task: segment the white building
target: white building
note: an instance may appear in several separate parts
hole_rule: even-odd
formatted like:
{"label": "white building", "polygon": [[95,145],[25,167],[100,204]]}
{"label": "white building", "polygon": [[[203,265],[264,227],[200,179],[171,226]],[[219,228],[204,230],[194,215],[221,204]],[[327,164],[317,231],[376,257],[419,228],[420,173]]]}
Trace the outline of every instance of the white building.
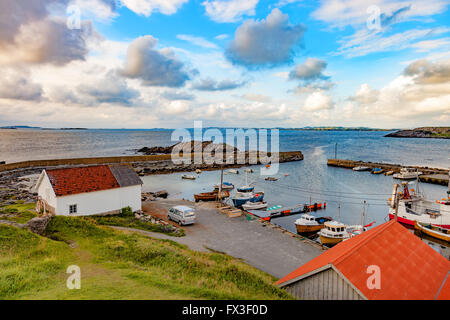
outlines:
{"label": "white building", "polygon": [[36,204],[36,210],[39,211],[43,210],[58,215],[72,215],[74,216],[119,213],[121,209],[129,206],[134,211],[141,210],[141,197],[142,181],[130,166],[117,164],[119,165],[103,165],[47,170],[43,170],[37,182],[36,187],[38,195],[38,200]]}

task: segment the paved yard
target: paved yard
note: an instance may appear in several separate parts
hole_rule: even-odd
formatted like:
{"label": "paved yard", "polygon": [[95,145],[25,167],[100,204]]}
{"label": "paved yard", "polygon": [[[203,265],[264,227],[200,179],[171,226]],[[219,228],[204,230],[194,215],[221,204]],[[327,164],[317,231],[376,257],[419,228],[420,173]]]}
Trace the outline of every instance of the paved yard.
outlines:
{"label": "paved yard", "polygon": [[166,212],[172,206],[181,204],[195,207],[197,218],[196,224],[184,227],[187,236],[179,238],[172,237],[162,234],[143,231],[139,233],[158,238],[170,239],[188,245],[192,250],[205,251],[209,249],[226,253],[236,258],[242,259],[249,264],[278,278],[282,277],[318,255],[323,251],[313,246],[278,230],[265,226],[257,220],[247,221],[245,217],[229,218],[225,215],[221,214],[209,204],[196,204],[182,200],[165,199],[146,203],[143,207],[145,211],[167,218]]}

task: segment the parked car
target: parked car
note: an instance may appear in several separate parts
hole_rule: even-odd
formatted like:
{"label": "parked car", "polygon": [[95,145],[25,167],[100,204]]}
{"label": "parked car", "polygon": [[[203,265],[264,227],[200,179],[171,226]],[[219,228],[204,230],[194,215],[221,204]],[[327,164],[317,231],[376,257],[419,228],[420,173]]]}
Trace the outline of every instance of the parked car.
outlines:
{"label": "parked car", "polygon": [[169,209],[168,214],[168,219],[176,222],[181,225],[185,225],[192,224],[195,222],[196,215],[195,217],[195,211],[193,208],[186,206],[176,206]]}

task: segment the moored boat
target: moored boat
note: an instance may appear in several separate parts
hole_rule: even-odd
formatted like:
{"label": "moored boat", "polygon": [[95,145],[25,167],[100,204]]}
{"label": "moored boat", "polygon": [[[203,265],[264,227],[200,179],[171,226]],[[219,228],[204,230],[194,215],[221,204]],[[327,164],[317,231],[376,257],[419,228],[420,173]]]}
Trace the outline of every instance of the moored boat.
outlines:
{"label": "moored boat", "polygon": [[242,205],[242,207],[243,209],[248,210],[259,210],[266,209],[268,205],[267,202],[261,201],[257,202],[253,202],[249,201]]}
{"label": "moored boat", "polygon": [[393,177],[394,178],[396,179],[407,180],[417,179],[419,175],[422,175],[422,172],[420,172],[416,169],[412,168],[402,168],[399,173],[394,174]]}
{"label": "moored boat", "polygon": [[380,174],[384,172],[384,170],[380,168],[373,168],[371,172],[373,174]]}
{"label": "moored boat", "polygon": [[219,199],[220,198],[228,198],[230,195],[228,191],[225,190],[220,193],[221,196],[219,198],[219,192],[206,192],[204,193],[194,194],[194,198],[196,202],[201,201],[215,201]]}
{"label": "moored boat", "polygon": [[268,181],[276,181],[279,179],[275,177],[266,177],[265,180]]}
{"label": "moored boat", "polygon": [[333,220],[329,217],[319,217],[317,218],[311,215],[307,214],[302,214],[300,218],[295,221],[296,229],[297,229],[297,233],[302,234],[309,234],[316,233],[321,230],[324,226],[324,223]]}
{"label": "moored boat", "polygon": [[393,175],[394,171],[388,171],[383,174],[386,176],[388,176]]}
{"label": "moored boat", "polygon": [[369,171],[370,169],[369,167],[365,166],[359,166],[355,167],[351,170],[356,171]]}
{"label": "moored boat", "polygon": [[197,178],[193,175],[182,175],[181,178],[183,179],[194,180]]}
{"label": "moored boat", "polygon": [[450,229],[430,224],[426,224],[415,221],[415,222],[414,226],[416,230],[429,236],[438,239],[445,241],[450,243]]}
{"label": "moored boat", "polygon": [[[223,182],[222,185],[222,190],[229,190],[234,189],[234,185],[231,183],[227,182]],[[214,185],[214,187],[217,191],[220,187],[220,184],[216,184],[218,185]]]}
{"label": "moored boat", "polygon": [[345,239],[350,238],[349,234],[346,229],[346,225],[339,222],[332,220],[334,221],[328,221],[324,223],[324,227],[318,233],[321,243],[327,245],[334,245],[341,242]]}
{"label": "moored boat", "polygon": [[236,169],[230,169],[226,172],[233,174],[239,174],[239,171]]}

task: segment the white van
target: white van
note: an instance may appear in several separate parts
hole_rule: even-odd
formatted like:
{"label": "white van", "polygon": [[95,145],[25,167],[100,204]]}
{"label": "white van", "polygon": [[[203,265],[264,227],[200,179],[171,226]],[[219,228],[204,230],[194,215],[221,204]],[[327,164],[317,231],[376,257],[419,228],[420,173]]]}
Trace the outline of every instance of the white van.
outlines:
{"label": "white van", "polygon": [[177,222],[178,224],[183,225],[194,224],[195,220],[195,211],[194,209],[187,206],[176,206],[168,210],[168,219]]}

